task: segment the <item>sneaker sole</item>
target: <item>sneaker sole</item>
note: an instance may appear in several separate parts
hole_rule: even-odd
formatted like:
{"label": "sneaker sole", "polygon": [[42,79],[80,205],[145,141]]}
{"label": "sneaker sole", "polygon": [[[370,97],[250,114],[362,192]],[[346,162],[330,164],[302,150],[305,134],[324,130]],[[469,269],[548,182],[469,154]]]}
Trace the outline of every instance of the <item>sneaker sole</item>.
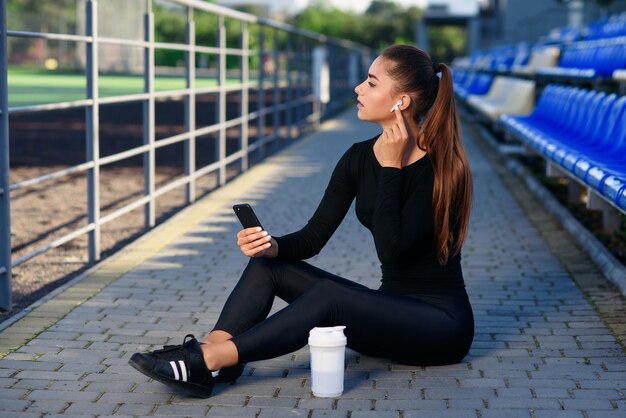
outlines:
{"label": "sneaker sole", "polygon": [[211,396],[213,388],[209,388],[190,382],[184,382],[172,379],[155,373],[151,370],[143,368],[141,364],[137,363],[132,357],[128,361],[129,365],[143,374],[165,385],[177,388],[189,393],[194,396],[201,398],[208,398]]}

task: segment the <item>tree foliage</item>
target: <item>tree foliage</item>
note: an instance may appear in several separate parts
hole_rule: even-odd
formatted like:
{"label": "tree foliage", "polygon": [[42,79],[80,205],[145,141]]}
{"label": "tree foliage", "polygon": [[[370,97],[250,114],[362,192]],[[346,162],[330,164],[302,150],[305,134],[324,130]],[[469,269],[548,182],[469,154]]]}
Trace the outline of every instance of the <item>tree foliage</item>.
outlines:
{"label": "tree foliage", "polygon": [[298,14],[289,19],[289,23],[295,26],[339,38],[351,40],[378,50],[392,43],[407,42],[413,42],[415,37],[415,22],[422,16],[422,11],[416,7],[404,7],[392,1],[380,0],[373,0],[363,15],[346,11],[330,6],[327,1],[321,0],[311,1],[308,7]]}

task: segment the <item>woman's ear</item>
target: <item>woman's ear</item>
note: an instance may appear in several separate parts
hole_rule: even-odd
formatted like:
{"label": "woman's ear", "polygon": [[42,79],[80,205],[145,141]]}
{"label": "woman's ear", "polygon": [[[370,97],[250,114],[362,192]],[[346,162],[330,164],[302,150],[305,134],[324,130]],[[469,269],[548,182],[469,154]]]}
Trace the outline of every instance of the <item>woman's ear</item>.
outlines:
{"label": "woman's ear", "polygon": [[402,111],[406,110],[411,104],[411,97],[408,95],[403,95],[401,96],[402,104],[399,106]]}

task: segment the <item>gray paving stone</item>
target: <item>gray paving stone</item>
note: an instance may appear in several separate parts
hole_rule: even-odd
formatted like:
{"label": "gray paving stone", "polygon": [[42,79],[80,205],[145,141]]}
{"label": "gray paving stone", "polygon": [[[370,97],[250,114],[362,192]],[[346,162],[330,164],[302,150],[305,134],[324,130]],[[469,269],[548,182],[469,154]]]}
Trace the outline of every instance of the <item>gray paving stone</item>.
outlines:
{"label": "gray paving stone", "polygon": [[115,409],[117,409],[117,404],[106,404],[102,403],[98,404],[95,404],[91,402],[73,402],[63,413],[69,416],[82,415],[108,415],[112,414]]}
{"label": "gray paving stone", "polygon": [[498,398],[496,399],[492,399],[488,401],[489,407],[491,409],[549,409],[560,410],[561,406],[558,400],[554,399],[526,399]]}
{"label": "gray paving stone", "polygon": [[580,380],[579,383],[581,389],[626,389],[626,380],[623,378],[616,378],[618,379],[604,380]]}
{"label": "gray paving stone", "polygon": [[[477,414],[475,410],[469,409],[465,410],[459,409],[454,410],[434,411],[428,411],[427,414],[429,418],[476,418]],[[425,416],[425,412],[422,410],[417,410],[413,411],[404,411],[402,417],[407,418],[420,418]]]}
{"label": "gray paving stone", "polygon": [[353,411],[350,417],[353,418],[399,418],[399,412],[391,411]]}
{"label": "gray paving stone", "polygon": [[576,388],[576,381],[569,379],[525,379],[513,378],[509,380],[509,387],[518,387],[541,388],[557,388],[572,389]]}
{"label": "gray paving stone", "polygon": [[339,399],[336,406],[337,410],[347,410],[354,411],[361,410],[368,411],[374,409],[374,400],[364,399]]}
{"label": "gray paving stone", "polygon": [[587,413],[587,417],[590,418],[612,418],[621,416],[624,413],[621,411],[588,411]]}
{"label": "gray paving stone", "polygon": [[30,392],[25,399],[28,399],[36,401],[49,400],[60,400],[68,402],[89,401],[94,401],[100,397],[100,393],[94,392],[78,392],[59,390],[35,390]]}
{"label": "gray paving stone", "polygon": [[61,372],[71,372],[94,373],[101,373],[108,367],[103,364],[96,364],[74,363],[67,363],[62,366],[59,370]]}
{"label": "gray paving stone", "polygon": [[240,407],[244,406],[246,402],[248,397],[243,395],[231,395],[227,393],[222,394],[216,393],[214,390],[214,393],[211,397],[209,403],[213,406],[227,406]]}
{"label": "gray paving stone", "polygon": [[560,398],[565,399],[569,398],[569,394],[568,390],[561,388],[534,388],[534,392],[537,398]]}
{"label": "gray paving stone", "polygon": [[283,418],[304,417],[308,417],[309,413],[309,410],[305,410],[290,408],[283,408],[273,407],[267,408],[268,407],[260,409],[260,415],[257,416],[260,418]]}
{"label": "gray paving stone", "polygon": [[452,399],[450,398],[459,399],[489,399],[495,397],[495,389],[485,388],[458,388],[454,389],[438,388],[429,388],[425,390],[425,395],[427,399]]}
{"label": "gray paving stone", "polygon": [[479,410],[485,407],[485,401],[481,399],[449,399],[446,401],[448,409],[459,410]]}
{"label": "gray paving stone", "polygon": [[513,398],[528,399],[533,398],[533,395],[529,388],[496,388],[496,393],[499,398]]}
{"label": "gray paving stone", "polygon": [[129,415],[133,416],[142,415],[150,415],[156,407],[156,405],[147,403],[123,403],[115,413],[115,415]]}
{"label": "gray paving stone", "polygon": [[80,391],[85,388],[88,384],[87,382],[77,381],[57,381],[59,382],[54,382],[47,388],[51,390],[66,391]]}
{"label": "gray paving stone", "polygon": [[0,388],[8,388],[12,387],[18,382],[17,379],[2,377],[4,378],[0,378]]}
{"label": "gray paving stone", "polygon": [[159,405],[155,413],[166,416],[176,415],[197,416],[204,416],[207,412],[209,408],[207,406],[185,405]]}
{"label": "gray paving stone", "polygon": [[617,390],[611,389],[575,389],[571,391],[573,396],[577,399],[612,399],[616,400],[621,398],[621,396]]}
{"label": "gray paving stone", "polygon": [[412,381],[414,388],[423,388],[444,387],[448,388],[453,387],[458,387],[457,379],[453,377],[419,377]]}
{"label": "gray paving stone", "polygon": [[582,411],[571,411],[573,410],[565,411],[555,411],[551,409],[549,410],[544,410],[538,409],[534,411],[535,418],[576,418],[580,417],[581,418],[584,416]]}
{"label": "gray paving stone", "polygon": [[[394,380],[387,379],[383,380],[381,379],[375,381],[375,387],[378,389],[386,389],[405,388],[409,388],[409,380],[407,379],[398,380],[394,379]],[[418,382],[418,385],[424,385],[425,383],[422,379]]]}
{"label": "gray paving stone", "polygon": [[297,407],[300,409],[318,410],[319,409],[323,410],[326,409],[332,409],[335,403],[335,399],[324,399],[318,398],[316,399],[301,399],[298,403]]}
{"label": "gray paving stone", "polygon": [[0,367],[9,369],[13,369],[23,371],[52,371],[57,370],[63,366],[63,363],[59,362],[33,361],[9,360],[2,359],[4,360],[0,360]]}
{"label": "gray paving stone", "polygon": [[[228,388],[227,394],[243,394],[249,396],[272,397],[276,392],[276,387],[272,385],[264,386],[256,384],[251,385],[239,383],[239,379],[237,384]],[[305,393],[310,393],[310,388],[302,388],[299,384],[296,389]],[[283,388],[288,390],[288,387]]]}
{"label": "gray paving stone", "polygon": [[433,410],[441,410],[446,408],[446,403],[442,400],[430,400],[415,399],[411,400],[375,400],[375,410],[379,411],[392,410],[416,410],[420,409]]}
{"label": "gray paving stone", "polygon": [[481,410],[480,413],[481,418],[531,418],[531,412],[526,410],[516,409],[511,410]]}
{"label": "gray paving stone", "polygon": [[14,388],[0,388],[0,400],[20,399],[24,397],[29,391],[24,389]]}
{"label": "gray paving stone", "polygon": [[561,399],[565,410],[584,410],[588,411],[597,410],[612,410],[613,406],[610,400],[606,399],[565,399]]}
{"label": "gray paving stone", "polygon": [[158,393],[106,393],[97,401],[101,403],[164,403],[171,399],[172,395],[171,393],[166,393],[162,394]]}
{"label": "gray paving stone", "polygon": [[41,414],[39,413],[29,413],[25,412],[9,411],[3,411],[3,418],[41,418]]}
{"label": "gray paving stone", "polygon": [[503,379],[489,378],[474,378],[470,379],[459,379],[460,387],[475,387],[494,388],[505,387],[505,383]]}
{"label": "gray paving stone", "polygon": [[347,416],[347,412],[345,411],[329,410],[325,410],[321,409],[323,410],[313,410],[313,412],[311,416],[311,418],[346,418]]}
{"label": "gray paving stone", "polygon": [[[6,355],[3,359],[4,360],[26,361],[34,361],[39,357],[30,353],[25,353],[19,352],[15,351],[17,352],[12,352]],[[7,369],[0,369],[3,373],[7,373]],[[2,376],[5,377],[5,375]]]}
{"label": "gray paving stone", "polygon": [[0,411],[2,411],[2,415],[9,414],[14,412],[18,412],[25,411],[32,403],[31,401],[14,399],[3,399],[0,403]]}
{"label": "gray paving stone", "polygon": [[252,396],[246,406],[251,407],[279,407],[294,408],[297,402],[295,398],[286,398],[264,397]]}

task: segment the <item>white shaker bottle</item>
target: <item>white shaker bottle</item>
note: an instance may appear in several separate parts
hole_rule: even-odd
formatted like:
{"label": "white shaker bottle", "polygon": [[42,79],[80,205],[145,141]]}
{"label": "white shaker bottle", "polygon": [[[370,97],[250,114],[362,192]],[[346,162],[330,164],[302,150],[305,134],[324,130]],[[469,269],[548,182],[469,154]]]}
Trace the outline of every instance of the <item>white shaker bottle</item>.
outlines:
{"label": "white shaker bottle", "polygon": [[310,330],[308,343],[310,347],[311,385],[313,395],[317,397],[336,397],[342,395],[344,384],[344,374],[345,348],[347,340],[343,332],[346,326],[337,326],[333,327],[316,327]]}

